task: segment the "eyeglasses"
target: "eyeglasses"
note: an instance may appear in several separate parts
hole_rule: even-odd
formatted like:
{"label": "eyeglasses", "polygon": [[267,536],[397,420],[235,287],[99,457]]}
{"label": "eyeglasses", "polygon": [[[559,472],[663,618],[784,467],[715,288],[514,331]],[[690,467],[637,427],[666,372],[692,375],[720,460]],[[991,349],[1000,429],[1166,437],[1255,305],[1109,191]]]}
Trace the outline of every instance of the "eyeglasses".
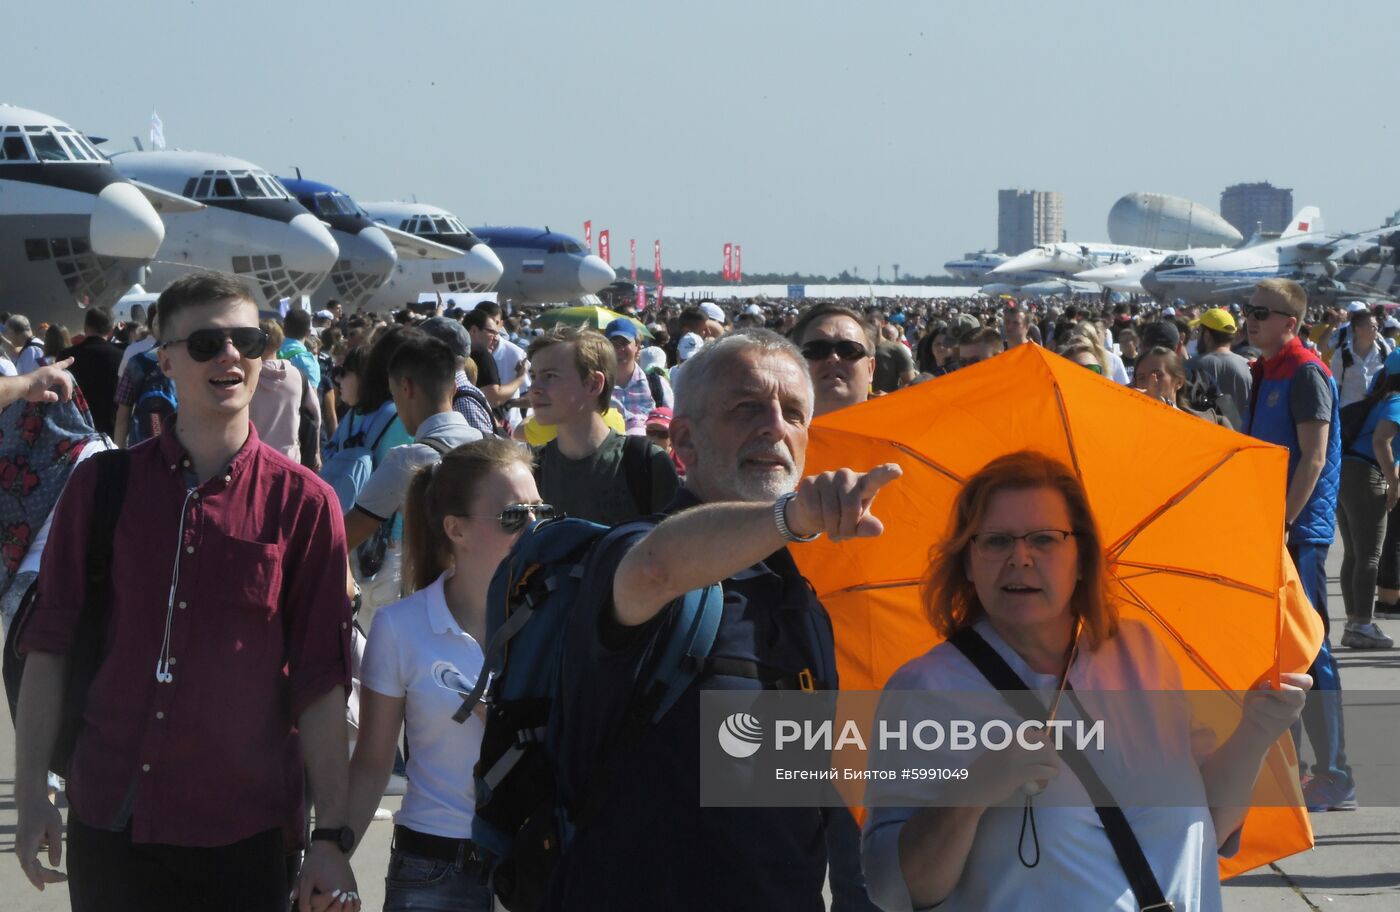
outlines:
{"label": "eyeglasses", "polygon": [[1295,314],[1279,311],[1275,311],[1269,308],[1261,306],[1247,308],[1245,311],[1245,316],[1259,322],[1267,321],[1271,315],[1275,314],[1293,317]]}
{"label": "eyeglasses", "polygon": [[1004,532],[989,532],[976,534],[970,537],[975,550],[980,556],[988,558],[1005,558],[1011,554],[1017,541],[1024,540],[1032,551],[1042,555],[1054,552],[1070,537],[1076,534],[1072,531],[1064,530],[1045,529],[1028,532],[1021,535],[1014,535]]}
{"label": "eyeglasses", "polygon": [[252,359],[261,357],[267,346],[269,335],[258,327],[235,327],[231,328],[206,328],[195,330],[186,337],[162,343],[162,348],[184,343],[189,356],[196,362],[207,362],[224,352],[226,342],[231,341],[236,351],[244,358]]}
{"label": "eyeglasses", "polygon": [[[515,534],[523,530],[530,521],[535,520],[542,522],[556,518],[559,514],[554,506],[542,503],[535,504],[518,503],[507,505],[495,518],[504,533]],[[471,514],[455,514],[465,518],[473,518]]]}
{"label": "eyeglasses", "polygon": [[853,340],[815,340],[805,343],[800,350],[804,358],[811,361],[825,361],[834,351],[842,361],[856,361],[868,356],[867,348],[861,343]]}

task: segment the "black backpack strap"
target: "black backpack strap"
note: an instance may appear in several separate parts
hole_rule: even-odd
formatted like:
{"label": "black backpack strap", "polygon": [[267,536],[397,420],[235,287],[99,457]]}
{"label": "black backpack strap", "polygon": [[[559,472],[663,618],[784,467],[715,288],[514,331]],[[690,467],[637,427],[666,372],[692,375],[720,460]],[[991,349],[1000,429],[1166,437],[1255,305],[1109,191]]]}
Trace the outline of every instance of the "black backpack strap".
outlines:
{"label": "black backpack strap", "polygon": [[426,437],[416,442],[427,446],[436,451],[440,457],[445,455],[456,447],[438,438],[430,437]]}
{"label": "black backpack strap", "polygon": [[86,707],[88,693],[102,659],[110,612],[115,531],[125,497],[130,460],[129,450],[115,449],[95,454],[96,477],[92,518],[89,525],[85,565],[85,594],[73,643],[69,651],[63,702],[63,721],[53,756],[66,758],[71,756]]}
{"label": "black backpack strap", "polygon": [[[1105,784],[1084,754],[1067,742],[1059,753],[1081,782],[1095,804],[1095,809],[1142,912],[1173,909],[1174,905],[1167,902],[1140,844],[1125,816]],[[971,627],[965,627],[948,639],[1023,716],[1037,719],[1045,716],[1045,709],[1029,691],[1026,684],[994,648]],[[1082,705],[1071,696],[1080,712],[1084,713]],[[1037,708],[1028,713],[1027,701]],[[1023,700],[1017,694],[1024,694],[1027,699]]]}
{"label": "black backpack strap", "polygon": [[657,512],[652,503],[652,450],[653,446],[645,436],[637,435],[624,436],[622,468],[630,495],[640,515],[646,516]]}
{"label": "black backpack strap", "polygon": [[647,379],[655,408],[664,407],[664,401],[662,379],[660,374],[648,372],[644,374]]}

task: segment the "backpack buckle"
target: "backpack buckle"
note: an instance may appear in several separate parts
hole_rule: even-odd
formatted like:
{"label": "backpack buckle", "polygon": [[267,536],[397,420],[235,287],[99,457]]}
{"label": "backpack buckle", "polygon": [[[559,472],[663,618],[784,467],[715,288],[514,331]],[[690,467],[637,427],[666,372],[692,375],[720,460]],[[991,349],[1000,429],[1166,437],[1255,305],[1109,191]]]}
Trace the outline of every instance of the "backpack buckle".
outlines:
{"label": "backpack buckle", "polygon": [[804,668],[798,674],[798,682],[801,692],[812,693],[816,691],[815,681],[810,669]]}

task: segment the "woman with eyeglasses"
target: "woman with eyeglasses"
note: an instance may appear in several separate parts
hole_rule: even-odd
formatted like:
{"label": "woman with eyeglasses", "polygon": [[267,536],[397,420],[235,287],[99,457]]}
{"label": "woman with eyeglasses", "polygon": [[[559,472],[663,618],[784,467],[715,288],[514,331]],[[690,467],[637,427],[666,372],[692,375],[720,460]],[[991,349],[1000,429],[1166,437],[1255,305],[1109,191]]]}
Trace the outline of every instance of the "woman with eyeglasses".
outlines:
{"label": "woman with eyeglasses", "polygon": [[552,517],[553,509],[541,503],[532,472],[529,449],[511,441],[492,437],[457,447],[416,474],[406,495],[403,587],[409,595],[377,612],[361,668],[360,729],[350,768],[350,819],[359,845],[389,780],[401,729],[406,728],[408,785],[395,825],[386,881],[385,910],[491,910],[492,898],[470,837],[475,799],[471,770],[480,751],[485,721],[475,713],[462,725],[452,719],[462,697],[441,682],[445,676],[469,689],[484,662],[487,589],[498,566],[531,520]]}
{"label": "woman with eyeglasses", "polygon": [[[932,552],[923,594],[931,624],[947,640],[901,668],[886,685],[886,706],[925,692],[956,692],[963,713],[989,699],[998,708],[1013,685],[991,683],[997,663],[1034,692],[1035,720],[1083,718],[1085,707],[1104,706],[1103,691],[1180,691],[1183,683],[1173,659],[1144,622],[1120,618],[1111,592],[1101,536],[1081,481],[1065,464],[1037,452],[1023,451],[998,458],[969,478],[956,501],[948,535]],[[969,774],[960,781],[902,797],[940,806],[880,807],[876,790],[862,845],[870,897],[885,910],[1080,909],[1139,909],[1153,903],[1135,891],[1106,833],[1113,811],[1100,815],[1074,765],[1043,738],[1035,749],[1015,740],[1002,749],[965,752],[949,766],[965,766]],[[1141,714],[1127,717],[1110,702],[1103,751],[1082,754],[1109,785],[1164,771],[1150,782],[1173,795],[1158,806],[1126,808],[1126,825],[1147,861],[1156,887],[1178,912],[1222,909],[1216,853],[1230,853],[1266,752],[1300,713],[1309,676],[1284,674],[1281,690],[1253,689],[1244,699],[1244,722],[1218,748],[1182,705],[1166,700],[1132,701]],[[872,768],[886,768],[873,753]]]}

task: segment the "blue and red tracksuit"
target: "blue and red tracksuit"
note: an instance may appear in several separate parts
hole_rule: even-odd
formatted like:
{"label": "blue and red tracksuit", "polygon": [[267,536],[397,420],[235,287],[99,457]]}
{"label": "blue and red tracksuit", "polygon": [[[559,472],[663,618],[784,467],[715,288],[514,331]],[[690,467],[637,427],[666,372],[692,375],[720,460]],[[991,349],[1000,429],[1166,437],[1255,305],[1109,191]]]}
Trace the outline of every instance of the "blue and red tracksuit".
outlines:
{"label": "blue and red tracksuit", "polygon": [[[1324,630],[1329,629],[1326,592],[1326,556],[1333,539],[1337,497],[1340,481],[1341,438],[1338,388],[1325,364],[1295,336],[1273,358],[1259,360],[1251,366],[1253,381],[1245,430],[1253,437],[1288,448],[1288,476],[1290,483],[1302,453],[1291,405],[1292,384],[1303,370],[1319,370],[1326,379],[1332,395],[1331,415],[1324,466],[1310,497],[1289,530],[1287,544],[1307,597],[1323,619]],[[1330,779],[1342,793],[1354,787],[1350,766],[1346,760],[1340,694],[1340,675],[1326,637],[1309,671],[1315,682],[1315,693],[1310,696],[1302,718],[1315,756],[1314,774]]]}

